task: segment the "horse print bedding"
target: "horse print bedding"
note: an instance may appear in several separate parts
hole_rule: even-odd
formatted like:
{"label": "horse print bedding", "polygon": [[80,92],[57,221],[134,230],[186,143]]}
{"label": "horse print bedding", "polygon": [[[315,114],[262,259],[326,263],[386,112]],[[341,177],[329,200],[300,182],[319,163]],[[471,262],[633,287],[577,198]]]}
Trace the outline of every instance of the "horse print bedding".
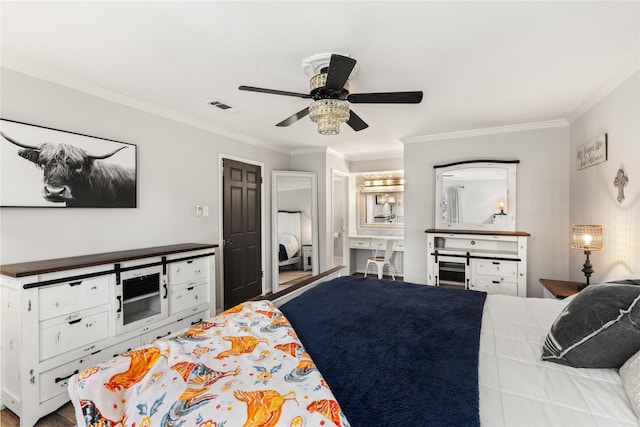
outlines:
{"label": "horse print bedding", "polygon": [[243,303],[193,327],[89,368],[71,378],[69,389],[79,426],[192,427],[272,426],[279,425],[292,427],[315,426],[350,426],[323,378],[283,314],[267,300]]}

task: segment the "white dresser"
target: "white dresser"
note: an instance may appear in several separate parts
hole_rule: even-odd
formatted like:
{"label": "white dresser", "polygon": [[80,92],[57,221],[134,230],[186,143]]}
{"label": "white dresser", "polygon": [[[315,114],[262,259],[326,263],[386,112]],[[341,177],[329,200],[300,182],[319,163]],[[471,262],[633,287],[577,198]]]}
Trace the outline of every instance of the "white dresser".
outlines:
{"label": "white dresser", "polygon": [[426,231],[428,238],[427,271],[427,285],[458,287],[492,293],[526,297],[527,283],[527,239],[530,235],[525,232],[516,232],[451,230],[430,229]]}
{"label": "white dresser", "polygon": [[2,313],[2,403],[19,416],[21,426],[32,426],[41,417],[55,410],[69,400],[67,389],[67,379],[85,368],[204,320],[215,305],[211,290],[215,280],[214,248],[219,245],[203,244],[180,244],[145,249],[5,265],[0,266]]}

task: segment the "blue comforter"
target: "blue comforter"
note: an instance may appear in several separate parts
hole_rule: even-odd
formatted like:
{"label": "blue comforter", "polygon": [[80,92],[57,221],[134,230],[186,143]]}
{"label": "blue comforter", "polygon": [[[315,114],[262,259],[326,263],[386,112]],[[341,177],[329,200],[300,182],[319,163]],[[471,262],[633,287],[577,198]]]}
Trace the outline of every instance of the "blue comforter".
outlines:
{"label": "blue comforter", "polygon": [[353,427],[381,426],[460,426],[479,425],[478,392],[478,358],[481,321],[486,293],[444,288],[367,278],[343,277],[321,284],[280,307],[324,377]]}

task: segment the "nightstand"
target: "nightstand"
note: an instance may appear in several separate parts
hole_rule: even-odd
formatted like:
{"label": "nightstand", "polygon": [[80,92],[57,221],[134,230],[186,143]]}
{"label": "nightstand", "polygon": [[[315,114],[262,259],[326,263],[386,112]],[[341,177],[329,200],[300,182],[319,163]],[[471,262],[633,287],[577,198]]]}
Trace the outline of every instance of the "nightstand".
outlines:
{"label": "nightstand", "polygon": [[303,245],[302,247],[303,265],[303,269],[304,271],[311,270],[312,268],[312,260],[313,246],[311,245]]}
{"label": "nightstand", "polygon": [[541,278],[539,281],[545,288],[544,296],[557,299],[563,299],[579,292],[578,286],[584,286],[584,283],[580,282],[566,281],[561,280],[545,279]]}

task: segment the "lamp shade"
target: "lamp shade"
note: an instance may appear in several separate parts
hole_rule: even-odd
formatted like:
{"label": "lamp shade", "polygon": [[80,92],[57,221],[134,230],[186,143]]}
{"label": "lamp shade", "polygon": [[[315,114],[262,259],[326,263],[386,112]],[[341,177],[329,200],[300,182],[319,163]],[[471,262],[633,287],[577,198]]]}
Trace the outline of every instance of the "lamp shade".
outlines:
{"label": "lamp shade", "polygon": [[391,195],[389,196],[387,196],[386,202],[390,204],[397,204],[395,196]]}
{"label": "lamp shade", "polygon": [[603,247],[603,227],[599,225],[573,225],[572,230],[572,240],[571,247],[575,249],[589,251],[600,251]]}

